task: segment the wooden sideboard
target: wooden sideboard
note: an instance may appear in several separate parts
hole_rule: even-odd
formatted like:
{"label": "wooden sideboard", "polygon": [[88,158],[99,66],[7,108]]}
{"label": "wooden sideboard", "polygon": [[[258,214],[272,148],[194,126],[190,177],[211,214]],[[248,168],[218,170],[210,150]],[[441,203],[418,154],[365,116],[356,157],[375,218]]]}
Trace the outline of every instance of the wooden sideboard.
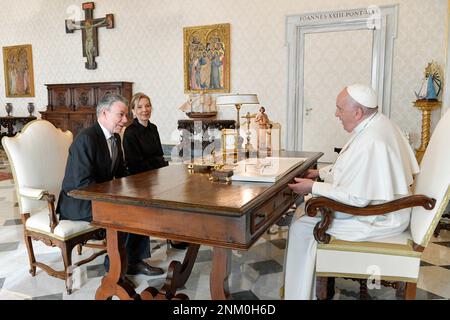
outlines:
{"label": "wooden sideboard", "polygon": [[[103,96],[108,93],[114,93],[122,95],[130,102],[132,95],[132,82],[97,82],[95,83],[81,83],[59,84],[46,84],[48,92],[48,103],[46,111],[40,112],[43,119],[47,120],[63,130],[70,130],[75,137],[81,130],[90,126],[96,121],[96,106]],[[131,119],[131,109],[129,112],[129,119]]]}

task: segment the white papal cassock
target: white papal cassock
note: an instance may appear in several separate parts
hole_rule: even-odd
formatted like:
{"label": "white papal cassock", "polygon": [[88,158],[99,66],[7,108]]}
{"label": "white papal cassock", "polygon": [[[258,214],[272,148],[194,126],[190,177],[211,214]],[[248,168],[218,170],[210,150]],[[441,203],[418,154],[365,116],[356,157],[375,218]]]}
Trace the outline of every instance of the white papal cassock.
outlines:
{"label": "white papal cassock", "polygon": [[[314,182],[312,190],[312,196],[323,196],[347,204],[360,207],[387,202],[410,194],[410,186],[413,182],[413,175],[419,173],[419,167],[412,150],[400,129],[379,111],[359,124],[353,131],[349,140],[342,149],[334,165],[319,170],[320,178],[325,182]],[[285,299],[315,299],[315,261],[317,244],[313,235],[313,228],[321,218],[302,216],[291,224],[289,231],[285,275]],[[327,233],[338,239],[350,241],[368,241],[401,233],[409,226],[410,209],[403,209],[398,211],[378,216],[354,216],[338,212],[334,213],[334,219]]]}

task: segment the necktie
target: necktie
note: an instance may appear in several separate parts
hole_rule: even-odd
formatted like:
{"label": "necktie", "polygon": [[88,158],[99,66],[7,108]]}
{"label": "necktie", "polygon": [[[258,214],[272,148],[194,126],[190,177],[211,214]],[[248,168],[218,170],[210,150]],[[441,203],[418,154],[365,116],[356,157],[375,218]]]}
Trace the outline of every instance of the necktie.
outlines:
{"label": "necktie", "polygon": [[113,173],[115,165],[117,158],[118,153],[116,140],[114,136],[112,136],[108,139],[110,140],[111,152],[111,170]]}

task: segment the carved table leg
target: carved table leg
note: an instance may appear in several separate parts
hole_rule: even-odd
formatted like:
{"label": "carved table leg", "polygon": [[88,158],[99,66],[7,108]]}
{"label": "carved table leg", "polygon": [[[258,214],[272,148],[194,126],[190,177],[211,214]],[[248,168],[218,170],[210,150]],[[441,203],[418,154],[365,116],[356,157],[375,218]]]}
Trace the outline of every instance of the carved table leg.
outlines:
{"label": "carved table leg", "polygon": [[190,275],[196,259],[200,246],[197,244],[189,244],[185,257],[182,264],[178,261],[172,261],[169,266],[165,283],[159,292],[155,287],[149,287],[142,292],[141,296],[143,300],[169,300],[174,299],[188,300],[189,298],[184,294],[176,294],[176,290],[184,285],[187,281]]}
{"label": "carved table leg", "polygon": [[327,293],[328,281],[328,277],[316,277],[316,296],[318,300],[327,300],[328,296]]}
{"label": "carved table leg", "polygon": [[95,296],[96,300],[104,300],[109,299],[114,295],[119,297],[120,299],[127,300],[139,299],[140,297],[135,291],[133,287],[125,280],[125,272],[127,268],[127,257],[125,247],[124,234],[115,230],[107,229],[107,251],[110,261],[110,266],[109,271],[103,278],[100,286],[97,290]]}
{"label": "carved table leg", "polygon": [[405,286],[405,300],[415,300],[416,298],[416,294],[417,284],[415,283],[407,282]]}
{"label": "carved table leg", "polygon": [[231,249],[215,247],[213,249],[213,253],[212,268],[210,276],[210,286],[211,298],[214,300],[223,300],[230,299],[229,289],[228,284],[228,278],[230,273],[231,267]]}

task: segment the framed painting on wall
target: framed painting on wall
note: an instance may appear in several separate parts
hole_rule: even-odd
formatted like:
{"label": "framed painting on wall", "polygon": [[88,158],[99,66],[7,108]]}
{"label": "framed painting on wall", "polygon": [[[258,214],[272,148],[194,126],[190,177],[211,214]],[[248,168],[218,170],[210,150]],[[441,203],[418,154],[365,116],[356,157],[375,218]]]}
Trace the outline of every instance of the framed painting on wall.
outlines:
{"label": "framed painting on wall", "polygon": [[190,27],[183,28],[184,34],[184,81],[185,93],[196,93],[200,92],[215,93],[226,93],[230,92],[230,24],[217,24],[213,25]]}
{"label": "framed painting on wall", "polygon": [[4,74],[5,80],[5,91],[6,97],[34,97],[34,79],[33,72],[32,49],[32,45],[19,45],[17,46],[3,47]]}

